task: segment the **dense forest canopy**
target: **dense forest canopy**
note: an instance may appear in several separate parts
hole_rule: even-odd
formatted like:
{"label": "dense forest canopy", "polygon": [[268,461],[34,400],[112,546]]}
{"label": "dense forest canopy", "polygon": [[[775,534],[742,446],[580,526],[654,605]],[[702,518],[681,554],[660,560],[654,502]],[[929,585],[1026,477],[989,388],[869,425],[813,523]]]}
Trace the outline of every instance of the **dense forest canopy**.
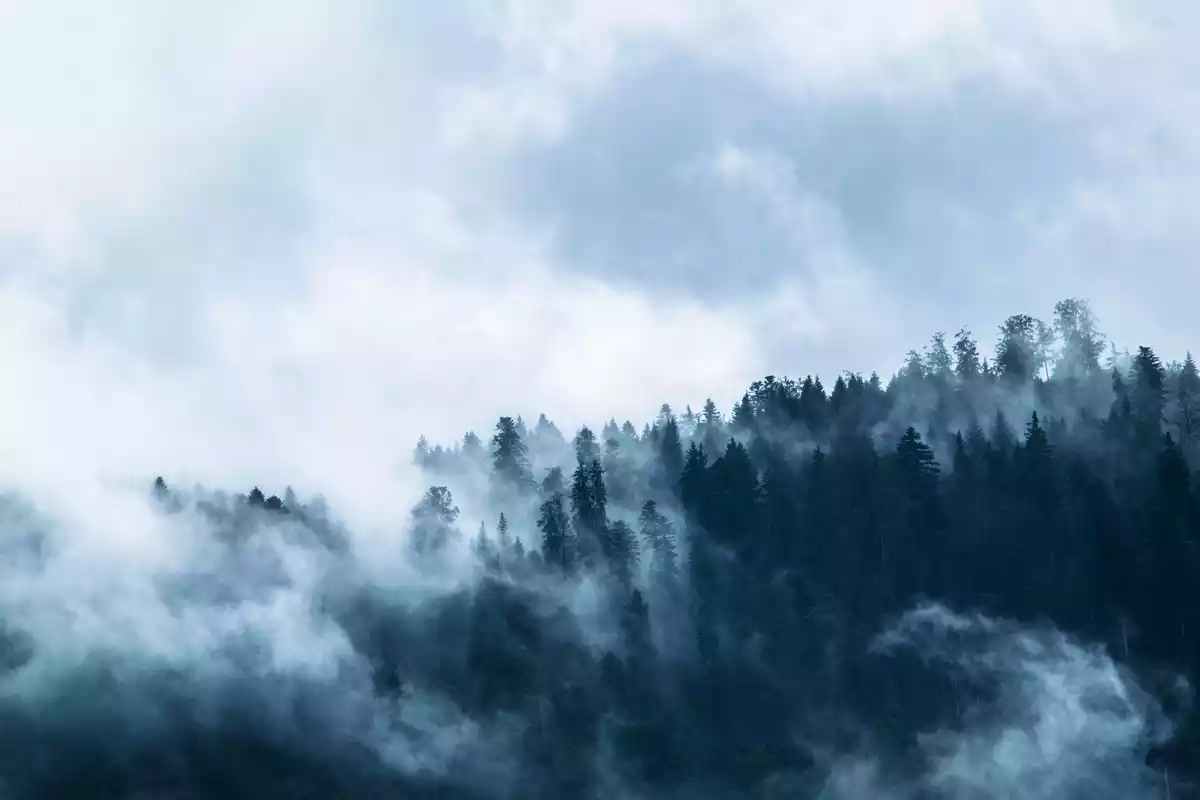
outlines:
{"label": "dense forest canopy", "polygon": [[[656,419],[561,431],[548,417],[503,416],[486,436],[471,432],[450,446],[419,440],[413,456],[430,484],[393,540],[409,571],[384,581],[325,503],[253,491],[237,496],[154,481],[150,505],[201,557],[182,568],[153,573],[137,591],[155,637],[135,645],[86,627],[125,618],[41,607],[30,581],[55,579],[56,531],[13,497],[0,562],[0,797],[834,798],[1144,798],[1200,796],[1200,722],[1190,689],[1200,675],[1200,376],[1190,353],[1167,363],[1150,346],[1122,352],[1104,339],[1085,301],[1058,302],[1049,321],[1018,314],[1000,324],[991,356],[969,330],[936,334],[885,383],[878,375],[763,377],[727,413],[708,400],[696,411],[663,405]],[[92,650],[63,645],[63,626],[80,625]]]}

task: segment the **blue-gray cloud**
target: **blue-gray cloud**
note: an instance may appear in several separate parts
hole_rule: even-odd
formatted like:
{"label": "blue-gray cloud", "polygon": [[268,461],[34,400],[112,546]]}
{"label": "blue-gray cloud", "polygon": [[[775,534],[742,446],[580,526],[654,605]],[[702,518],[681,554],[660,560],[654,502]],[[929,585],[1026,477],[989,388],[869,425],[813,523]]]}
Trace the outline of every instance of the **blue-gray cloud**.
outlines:
{"label": "blue-gray cloud", "polygon": [[[1154,231],[1132,216],[1100,226],[1079,211],[1093,193],[1129,191],[1102,198],[1131,210],[1141,202],[1139,180],[1156,181],[1160,201],[1183,196],[1191,169],[1190,137],[1166,128],[1150,98],[1138,96],[1140,79],[1156,71],[1098,54],[1071,73],[1049,74],[1054,100],[996,74],[967,74],[944,89],[897,100],[855,85],[838,92],[795,92],[737,64],[707,58],[705,53],[665,46],[577,109],[569,137],[524,147],[508,175],[508,196],[528,217],[554,228],[557,264],[661,291],[694,293],[710,302],[745,301],[773,293],[779,285],[839,267],[818,230],[803,230],[768,209],[762,198],[698,174],[695,168],[729,146],[774,153],[778,182],[823,205],[839,228],[839,239],[897,306],[928,320],[926,328],[996,320],[1022,309],[1044,314],[1059,292],[1098,293],[1102,312],[1119,314],[1122,291],[1138,287],[1174,307],[1180,284],[1200,290],[1187,265],[1195,244],[1189,229]],[[1137,134],[1161,125],[1158,142],[1142,142]],[[1144,147],[1156,147],[1154,164],[1139,163]],[[1129,150],[1110,147],[1125,134]],[[1127,67],[1127,80],[1105,83]],[[1129,114],[1145,117],[1131,126]]]}
{"label": "blue-gray cloud", "polygon": [[[87,33],[70,4],[10,3],[0,7],[0,85],[8,102],[0,149],[0,205],[0,268],[12,383],[5,435],[53,475],[80,460],[71,443],[85,437],[99,469],[132,470],[172,452],[202,473],[301,468],[316,483],[344,474],[347,458],[375,469],[394,460],[406,437],[483,426],[499,412],[548,413],[568,427],[596,415],[651,413],[663,399],[679,405],[713,395],[726,409],[748,380],[767,372],[887,371],[934,330],[970,324],[988,345],[994,324],[1011,312],[1045,313],[1061,295],[1086,295],[1120,344],[1151,343],[1173,358],[1190,343],[1187,322],[1200,279],[1190,265],[1199,228],[1189,192],[1200,172],[1200,112],[1186,80],[1195,15],[1177,4],[937,2],[799,4],[783,9],[753,0],[717,5],[517,1],[432,8],[429,4],[260,0],[223,13],[197,3],[166,16],[130,0],[117,12],[89,16]],[[70,386],[53,412],[34,389],[49,379]]]}

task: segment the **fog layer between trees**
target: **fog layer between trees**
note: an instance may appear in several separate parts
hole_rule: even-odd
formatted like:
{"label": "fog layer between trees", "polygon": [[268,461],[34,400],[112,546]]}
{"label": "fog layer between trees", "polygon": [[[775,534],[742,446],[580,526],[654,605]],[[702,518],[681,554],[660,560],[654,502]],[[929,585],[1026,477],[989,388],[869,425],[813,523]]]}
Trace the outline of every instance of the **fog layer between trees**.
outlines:
{"label": "fog layer between trees", "polygon": [[546,417],[502,416],[491,431],[447,445],[419,441],[413,456],[430,486],[387,542],[347,529],[321,499],[178,487],[162,477],[138,497],[97,508],[107,526],[140,532],[105,544],[81,538],[53,510],[7,497],[0,549],[0,798],[410,798],[1118,798],[1199,797],[1200,728],[1190,689],[1200,666],[1200,376],[1190,355],[1166,362],[1148,346],[1127,353],[1105,341],[1084,301],[1063,300],[1047,323],[1022,314],[1005,320],[987,357],[970,331],[936,335],[892,376],[764,377],[727,414],[710,401],[640,423],[611,421],[564,434]]}

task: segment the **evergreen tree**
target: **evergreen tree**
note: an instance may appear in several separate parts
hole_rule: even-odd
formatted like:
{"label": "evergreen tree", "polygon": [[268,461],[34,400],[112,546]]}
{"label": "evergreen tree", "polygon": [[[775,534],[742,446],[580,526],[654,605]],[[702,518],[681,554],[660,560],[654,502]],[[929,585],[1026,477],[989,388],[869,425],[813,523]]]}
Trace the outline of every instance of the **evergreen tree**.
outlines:
{"label": "evergreen tree", "polygon": [[652,584],[670,592],[674,591],[679,579],[678,561],[674,529],[668,519],[660,513],[654,500],[647,500],[643,505],[639,517],[640,535],[647,543],[652,554],[650,563]]}
{"label": "evergreen tree", "polygon": [[498,555],[494,546],[488,537],[485,524],[481,522],[478,528],[477,533],[471,544],[471,548],[472,552],[481,563],[490,568],[495,566]]}
{"label": "evergreen tree", "polygon": [[602,464],[609,495],[615,504],[625,504],[629,502],[634,491],[635,475],[629,459],[625,456],[617,430],[617,435],[606,439]]}
{"label": "evergreen tree", "polygon": [[738,403],[734,405],[731,421],[732,427],[737,431],[745,431],[753,428],[755,417],[755,411],[749,393],[746,393]]}
{"label": "evergreen tree", "polygon": [[422,434],[418,440],[413,452],[413,462],[417,467],[427,468],[430,464],[430,447],[427,438]]}
{"label": "evergreen tree", "polygon": [[610,573],[626,593],[632,589],[635,571],[640,559],[639,549],[634,532],[625,522],[617,520],[607,527],[603,541],[603,552]]}
{"label": "evergreen tree", "polygon": [[547,566],[552,566],[563,572],[569,572],[575,565],[575,548],[561,494],[557,493],[541,504],[538,527],[542,534],[542,558]]}
{"label": "evergreen tree", "polygon": [[906,356],[905,363],[898,375],[899,379],[917,383],[926,377],[926,369],[925,362],[920,353],[915,350],[909,350]]}
{"label": "evergreen tree", "polygon": [[1157,444],[1161,433],[1161,426],[1164,415],[1166,396],[1165,386],[1166,378],[1165,371],[1161,361],[1150,347],[1139,347],[1133,363],[1132,393],[1131,398],[1134,413],[1137,423],[1145,438]]}
{"label": "evergreen tree", "polygon": [[940,537],[943,525],[939,486],[940,470],[932,450],[921,438],[914,428],[909,426],[896,446],[894,458],[895,479],[893,503],[903,511],[894,521],[898,529],[892,533],[892,550],[903,560],[889,565],[889,570],[894,576],[890,588],[898,594],[890,602],[903,603],[916,595],[941,596],[945,588],[945,579],[937,558],[942,545]]}
{"label": "evergreen tree", "polygon": [[999,340],[996,352],[996,366],[999,376],[1011,381],[1021,383],[1032,379],[1038,368],[1037,337],[1038,321],[1028,315],[1020,314],[1011,316],[999,327]]}
{"label": "evergreen tree", "polygon": [[955,372],[960,380],[969,381],[979,377],[981,373],[981,363],[977,345],[969,329],[963,328],[956,335],[954,346],[955,362]]}
{"label": "evergreen tree", "polygon": [[1185,454],[1192,454],[1200,444],[1200,375],[1191,353],[1188,351],[1177,380],[1176,403],[1176,426],[1179,433],[1179,442]]}
{"label": "evergreen tree", "polygon": [[577,553],[581,566],[589,569],[595,567],[597,558],[603,553],[605,540],[608,535],[607,504],[607,493],[603,478],[603,469],[598,461],[593,460],[589,465],[580,461],[572,477],[570,496],[577,541]]}
{"label": "evergreen tree", "polygon": [[502,553],[508,553],[513,545],[510,534],[508,521],[503,511],[499,516],[496,529],[497,533],[497,545]]}
{"label": "evergreen tree", "polygon": [[483,464],[486,456],[483,444],[479,437],[473,431],[468,431],[463,438],[461,454],[467,462],[472,465]]}
{"label": "evergreen tree", "polygon": [[583,426],[575,437],[574,444],[577,461],[583,464],[590,464],[595,460],[599,458],[599,446],[593,432],[587,426]]}
{"label": "evergreen tree", "polygon": [[541,498],[545,499],[556,494],[561,494],[565,493],[566,489],[565,479],[562,468],[556,466],[547,470],[540,487]]}
{"label": "evergreen tree", "polygon": [[1070,298],[1058,302],[1055,306],[1055,328],[1062,345],[1062,350],[1054,371],[1055,376],[1069,380],[1077,380],[1099,374],[1101,370],[1099,360],[1104,351],[1104,341],[1096,330],[1094,318],[1086,302],[1075,298]]}
{"label": "evergreen tree", "polygon": [[565,439],[557,426],[543,413],[540,414],[535,426],[534,434],[539,440],[554,443],[562,443]]}
{"label": "evergreen tree", "polygon": [[947,343],[945,333],[940,331],[933,334],[925,360],[925,369],[928,374],[933,377],[945,379],[953,373],[954,365]]}
{"label": "evergreen tree", "polygon": [[517,423],[512,417],[502,416],[498,421],[492,440],[493,475],[500,480],[502,485],[519,490],[528,487],[532,480],[528,458],[528,451]]}
{"label": "evergreen tree", "polygon": [[421,556],[439,553],[460,536],[455,525],[460,512],[448,488],[444,486],[435,486],[429,488],[423,498],[411,511],[411,536],[410,541],[412,550]]}
{"label": "evergreen tree", "polygon": [[662,431],[658,445],[658,450],[662,473],[663,486],[673,486],[677,482],[683,466],[683,454],[681,438],[676,420],[673,416],[667,418],[662,427]]}
{"label": "evergreen tree", "polygon": [[[594,768],[601,750],[614,785],[651,796],[739,796],[810,768],[809,751],[796,743],[796,721],[854,717],[878,733],[881,752],[920,752],[918,732],[964,725],[956,701],[975,706],[992,688],[946,681],[931,666],[870,652],[880,632],[923,599],[1014,621],[981,631],[987,636],[1028,625],[1092,644],[1136,673],[1144,665],[1200,679],[1200,484],[1195,473],[1200,379],[1192,357],[1167,367],[1149,347],[1113,360],[1110,377],[1099,370],[1102,341],[1085,303],[1073,300],[1056,305],[1053,329],[1023,315],[1004,322],[993,367],[981,358],[969,332],[961,329],[952,347],[937,333],[920,358],[913,352],[885,392],[876,374],[842,373],[827,394],[819,378],[766,376],[747,387],[728,426],[710,400],[689,429],[664,406],[639,443],[633,423],[608,420],[599,439],[584,427],[574,442],[575,466],[547,470],[536,508],[541,550],[527,554],[501,513],[491,540],[482,524],[472,546],[490,568],[472,585],[392,621],[380,610],[358,615],[366,655],[399,682],[401,663],[475,719],[511,718],[528,732],[522,751],[530,796],[590,796],[610,789]],[[195,506],[239,534],[268,519],[258,508],[295,509],[295,525],[335,527],[317,508],[256,493]],[[567,443],[526,456],[519,421],[509,420],[492,440],[495,481],[508,488],[530,465],[570,461]],[[458,512],[445,486],[434,486],[413,512],[413,549],[435,553],[455,538]],[[1182,715],[1178,735],[1152,758],[1200,779],[1200,714]],[[463,464],[475,447],[468,435],[450,450],[421,442],[431,471]],[[969,616],[952,626],[957,646],[971,646],[977,624]],[[606,614],[583,621],[573,611],[591,591]],[[499,507],[523,517],[533,499],[507,491]],[[635,502],[640,509],[635,531],[619,517]],[[1054,640],[1034,635],[1046,657],[1055,658]],[[805,795],[806,788],[771,786],[779,795]],[[550,428],[540,419],[530,447]],[[543,567],[563,580],[533,579]],[[426,629],[438,632],[436,644],[418,638]],[[0,660],[9,653],[0,629]],[[171,491],[159,480],[154,495]]]}

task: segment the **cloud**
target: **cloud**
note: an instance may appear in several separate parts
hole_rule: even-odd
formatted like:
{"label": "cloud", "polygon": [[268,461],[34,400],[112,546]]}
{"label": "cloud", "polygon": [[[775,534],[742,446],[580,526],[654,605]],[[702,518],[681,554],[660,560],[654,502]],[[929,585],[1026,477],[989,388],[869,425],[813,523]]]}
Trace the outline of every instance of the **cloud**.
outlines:
{"label": "cloud", "polygon": [[[11,389],[4,408],[5,480],[41,499],[70,495],[86,482],[145,480],[159,472],[186,483],[295,485],[345,501],[348,513],[381,525],[403,517],[418,488],[402,468],[418,433],[449,440],[469,426],[486,432],[498,414],[550,412],[568,427],[614,415],[646,416],[664,400],[699,403],[708,392],[731,404],[738,387],[765,367],[754,328],[736,312],[616,287],[548,263],[541,231],[512,218],[496,201],[487,173],[511,136],[532,136],[545,113],[535,85],[529,121],[480,116],[472,91],[498,59],[522,60],[505,49],[506,23],[406,5],[255,2],[227,14],[192,4],[169,14],[132,0],[100,14],[58,5],[9,3],[1,13],[8,125],[0,136],[0,181],[23,188],[0,203],[0,242],[5,253],[4,318]],[[446,38],[473,36],[480,52],[446,54]]]}
{"label": "cloud", "polygon": [[928,731],[919,738],[929,766],[912,787],[886,772],[880,759],[864,754],[836,764],[823,791],[830,798],[903,797],[987,798],[1015,796],[1062,800],[1069,798],[1146,798],[1162,796],[1164,778],[1146,766],[1145,751],[1171,737],[1171,726],[1158,701],[1102,649],[1079,642],[1051,628],[1028,627],[978,614],[959,614],[939,605],[927,604],[906,613],[876,639],[874,648],[891,659],[916,654],[926,669],[948,677],[957,697],[977,697],[976,704],[959,711],[957,725]]}
{"label": "cloud", "polygon": [[[717,396],[726,404],[760,371],[887,369],[932,329],[972,324],[982,331],[1017,309],[1042,313],[1062,294],[1093,294],[1098,313],[1120,339],[1158,337],[1172,352],[1186,345],[1180,335],[1123,304],[1136,270],[1149,307],[1164,302],[1179,316],[1190,285],[1187,187],[1197,156],[1192,91],[1171,69],[1190,60],[1182,32],[1196,22],[1178,4],[1000,3],[978,0],[794,5],[681,3],[514,2],[440,10],[417,4],[254,1],[229,11],[188,3],[167,14],[151,4],[130,0],[97,12],[62,3],[6,2],[0,36],[6,126],[0,134],[0,181],[0,238],[12,342],[45,341],[19,359],[29,371],[12,395],[11,429],[42,432],[41,462],[83,459],[50,433],[55,426],[109,461],[171,461],[195,476],[282,475],[269,459],[315,482],[382,468],[384,441],[399,455],[420,429],[444,437],[508,408],[578,421]],[[66,387],[52,418],[41,415],[39,380]],[[629,401],[600,409],[599,397]]]}
{"label": "cloud", "polygon": [[[447,442],[469,427],[485,435],[499,414],[548,412],[564,429],[714,398],[726,410],[749,381],[766,373],[891,369],[903,350],[965,321],[983,332],[1008,312],[1044,312],[1062,294],[1091,294],[1102,320],[1122,341],[1137,336],[1182,351],[1195,278],[1192,191],[1198,151],[1191,40],[1199,21],[1185,5],[967,0],[779,4],[608,0],[466,4],[252,0],[236,6],[120,0],[93,9],[60,0],[0,0],[0,399],[0,482],[34,507],[3,520],[1,610],[34,634],[41,683],[6,683],[6,699],[77,710],[95,730],[112,730],[134,702],[146,721],[136,734],[152,743],[178,712],[205,731],[279,733],[304,726],[284,708],[306,708],[336,748],[365,743],[407,773],[509,763],[497,753],[509,732],[481,726],[433,689],[421,688],[393,729],[394,709],[379,709],[355,632],[320,621],[313,598],[350,603],[365,584],[379,590],[390,625],[432,641],[424,613],[462,625],[454,605],[414,611],[427,587],[403,565],[401,530],[424,479],[406,466],[419,433]],[[983,727],[949,749],[929,740],[941,780],[1038,789],[1058,779],[1052,756],[1092,770],[1088,747],[1120,758],[1152,712],[1113,666],[1053,637],[986,628],[1004,646],[1038,643],[1041,655],[983,667],[957,650],[951,660],[1001,672],[1014,688],[1004,702],[1037,708],[1037,742],[1010,726]],[[295,528],[265,526],[251,546],[232,550],[211,543],[211,525],[186,515],[165,521],[144,507],[146,483],[160,472],[173,484],[325,494],[353,529],[354,563],[316,547]],[[82,724],[79,716],[30,714],[8,734],[29,741]],[[138,700],[128,690],[164,665],[175,671]],[[1083,707],[1079,686],[1117,704],[1113,713]],[[997,772],[983,769],[981,747],[1014,754]],[[844,780],[871,784],[869,763]],[[120,686],[102,682],[117,660]]]}

